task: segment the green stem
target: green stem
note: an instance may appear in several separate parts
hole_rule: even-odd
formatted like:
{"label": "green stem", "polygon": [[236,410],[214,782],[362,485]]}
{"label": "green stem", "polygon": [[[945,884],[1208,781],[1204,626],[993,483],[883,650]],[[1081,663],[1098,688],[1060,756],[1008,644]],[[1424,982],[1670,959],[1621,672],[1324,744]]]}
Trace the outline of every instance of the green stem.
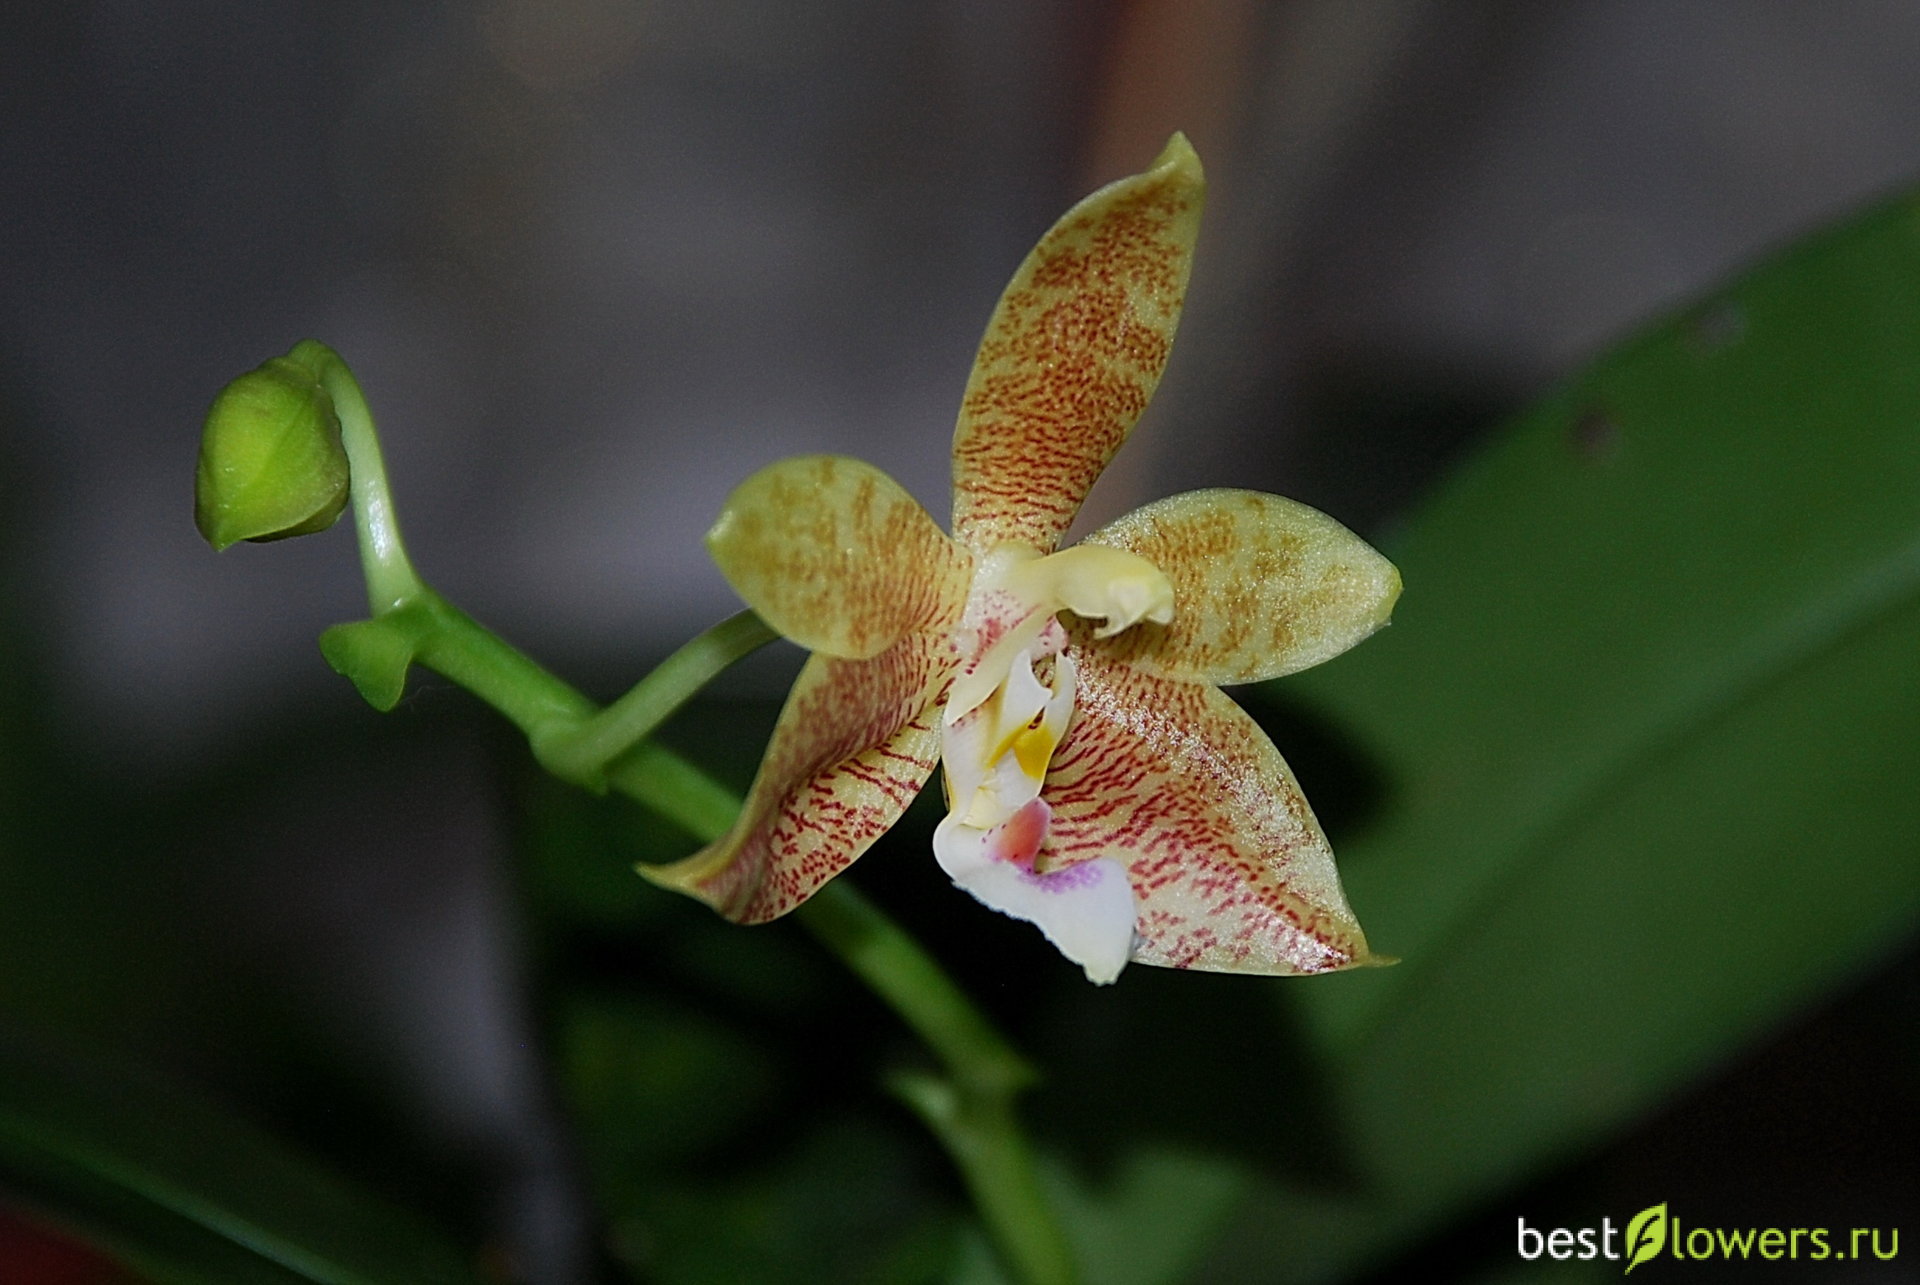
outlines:
{"label": "green stem", "polygon": [[333,349],[314,340],[304,340],[288,356],[312,361],[322,372],[321,379],[340,423],[342,445],[348,457],[358,544],[372,613],[377,617],[405,604],[425,588],[408,558],[401,539],[381,450],[370,410],[352,371]]}
{"label": "green stem", "polygon": [[[793,913],[797,920],[893,1009],[941,1060],[948,1074],[902,1073],[889,1078],[888,1087],[922,1118],[951,1155],[992,1238],[1020,1280],[1031,1285],[1070,1285],[1076,1278],[1071,1251],[1042,1185],[1014,1106],[1017,1094],[1037,1078],[1032,1069],[917,942],[845,879],[827,883]],[[703,841],[719,839],[730,827],[740,805],[736,797],[669,750],[649,744],[622,762],[612,784],[678,822]]]}
{"label": "green stem", "polygon": [[752,611],[743,611],[690,640],[614,703],[579,725],[533,740],[534,755],[546,769],[562,779],[604,792],[606,766],[633,749],[712,679],[742,657],[780,636]]}
{"label": "green stem", "polygon": [[[329,658],[380,709],[397,701],[409,661],[424,664],[469,690],[523,730],[540,762],[561,778],[596,789],[615,788],[710,842],[728,831],[742,801],[695,766],[645,737],[725,667],[775,636],[752,612],[743,612],[692,640],[605,710],[437,594],[415,573],[402,542],[372,417],[351,371],[329,347],[307,340],[334,403],[350,464],[357,533],[373,619],[330,629],[321,642]],[[952,1155],[991,1235],[1017,1277],[1031,1285],[1069,1285],[1076,1277],[1067,1242],[1047,1200],[1014,1107],[1015,1096],[1035,1078],[1031,1068],[916,941],[843,879],[826,885],[794,913],[801,923],[919,1034],[945,1067],[945,1077],[922,1073],[893,1077],[890,1087],[923,1118]]]}
{"label": "green stem", "polygon": [[[947,1070],[945,1078],[924,1074],[895,1077],[890,1086],[924,1119],[953,1157],[994,1241],[1020,1280],[1032,1285],[1070,1285],[1075,1279],[1070,1250],[1041,1185],[1014,1107],[1015,1095],[1035,1078],[1030,1067],[916,940],[849,883],[840,879],[826,884],[794,912],[796,919],[924,1040]],[[424,602],[434,629],[417,654],[422,662],[466,687],[520,726],[535,744],[554,727],[567,728],[558,736],[585,739],[600,717],[587,699],[431,592]],[[741,800],[673,752],[648,741],[620,757],[605,777],[612,786],[672,819],[706,842],[723,836],[739,812]]]}
{"label": "green stem", "polygon": [[996,1246],[1022,1282],[1069,1285],[1078,1278],[1071,1250],[1050,1207],[1010,1093],[972,1094],[957,1084],[926,1073],[900,1073],[890,1078],[890,1088],[916,1112],[946,1147],[960,1169],[971,1196]]}
{"label": "green stem", "polygon": [[610,785],[679,825],[702,842],[712,842],[728,832],[743,805],[739,797],[673,751],[654,742],[646,742],[608,768]]}
{"label": "green stem", "polygon": [[805,927],[894,1008],[945,1064],[948,1074],[900,1073],[889,1078],[889,1087],[916,1112],[949,1150],[992,1238],[1020,1280],[1037,1285],[1070,1285],[1076,1278],[1071,1251],[1042,1185],[1014,1105],[1018,1093],[1036,1079],[1033,1071],[914,940],[845,880],[829,883],[795,912]]}
{"label": "green stem", "polygon": [[1009,1097],[1035,1080],[1033,1069],[1003,1038],[915,940],[849,885],[835,882],[821,889],[844,889],[853,895],[837,895],[823,901],[819,893],[796,911],[804,926],[903,1017],[953,1074],[955,1081],[971,1094]]}

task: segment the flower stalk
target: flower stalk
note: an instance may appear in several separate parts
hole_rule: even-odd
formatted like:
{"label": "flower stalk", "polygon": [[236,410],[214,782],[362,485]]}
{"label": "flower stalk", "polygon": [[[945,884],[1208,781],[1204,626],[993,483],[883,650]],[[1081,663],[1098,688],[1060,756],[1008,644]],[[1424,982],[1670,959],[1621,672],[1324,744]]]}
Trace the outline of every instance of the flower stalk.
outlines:
{"label": "flower stalk", "polygon": [[[698,636],[604,709],[449,602],[420,578],[404,548],[372,415],[348,366],[327,346],[306,340],[289,355],[313,371],[337,421],[351,471],[351,501],[372,618],[330,628],[321,637],[322,654],[379,710],[394,707],[413,663],[433,669],[490,705],[526,733],[538,762],[561,778],[597,792],[616,789],[710,843],[728,832],[743,801],[686,760],[646,738],[721,670],[777,636],[753,611],[742,612]],[[901,1073],[889,1078],[889,1087],[928,1124],[955,1161],[996,1246],[1017,1278],[1031,1285],[1069,1285],[1076,1278],[1068,1243],[1043,1192],[1015,1106],[1016,1094],[1036,1078],[1032,1069],[917,941],[848,883],[840,880],[801,907],[798,918],[811,934],[882,999],[930,1047],[944,1073]]]}

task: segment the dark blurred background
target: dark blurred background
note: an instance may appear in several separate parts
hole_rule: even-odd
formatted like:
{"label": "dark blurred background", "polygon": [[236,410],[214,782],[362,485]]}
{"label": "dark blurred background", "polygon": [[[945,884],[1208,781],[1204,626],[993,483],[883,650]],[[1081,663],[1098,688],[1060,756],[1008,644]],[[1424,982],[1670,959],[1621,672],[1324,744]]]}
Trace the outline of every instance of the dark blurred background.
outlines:
{"label": "dark blurred background", "polygon": [[[974,344],[1000,286],[1050,219],[1091,186],[1139,169],[1178,127],[1207,162],[1211,199],[1179,348],[1145,430],[1095,496],[1095,518],[1191,485],[1236,484],[1292,494],[1379,538],[1480,432],[1618,336],[1781,242],[1920,174],[1920,6],[1892,1],[1304,0],[985,0],[899,5],[876,0],[500,0],[442,3],[81,0],[0,8],[0,481],[16,792],[90,787],[59,806],[80,835],[107,835],[118,801],[180,798],[183,829],[146,860],[121,841],[74,842],[70,865],[19,877],[0,999],[25,1022],[91,1039],[110,1034],[275,1116],[304,1093],[246,1034],[266,1014],[347,1065],[325,1092],[353,1083],[467,1185],[446,1202],[489,1222],[533,1275],[561,1281],[588,1252],[574,1163],[542,1078],[500,791],[511,738],[431,683],[369,742],[353,726],[374,719],[318,657],[316,632],[363,609],[349,533],[211,555],[189,521],[199,417],[225,379],[313,335],[351,361],[375,407],[415,562],[452,599],[603,697],[734,605],[699,540],[732,484],[778,456],[828,450],[871,459],[945,517],[946,441]],[[1802,1052],[1747,1066],[1697,1109],[1732,1114],[1833,1081]],[[1912,1018],[1912,962],[1865,994],[1874,1031]],[[744,702],[778,693],[795,656],[768,653],[723,689]]]}

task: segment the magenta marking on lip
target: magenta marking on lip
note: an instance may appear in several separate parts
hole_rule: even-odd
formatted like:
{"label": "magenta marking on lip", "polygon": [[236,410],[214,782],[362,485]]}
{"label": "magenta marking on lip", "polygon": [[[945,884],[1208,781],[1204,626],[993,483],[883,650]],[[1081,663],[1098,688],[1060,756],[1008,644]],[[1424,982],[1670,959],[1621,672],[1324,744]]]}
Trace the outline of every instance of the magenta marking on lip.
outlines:
{"label": "magenta marking on lip", "polygon": [[1063,869],[1043,874],[1023,872],[1021,876],[1023,882],[1044,892],[1055,894],[1078,890],[1100,881],[1102,873],[1092,860]]}

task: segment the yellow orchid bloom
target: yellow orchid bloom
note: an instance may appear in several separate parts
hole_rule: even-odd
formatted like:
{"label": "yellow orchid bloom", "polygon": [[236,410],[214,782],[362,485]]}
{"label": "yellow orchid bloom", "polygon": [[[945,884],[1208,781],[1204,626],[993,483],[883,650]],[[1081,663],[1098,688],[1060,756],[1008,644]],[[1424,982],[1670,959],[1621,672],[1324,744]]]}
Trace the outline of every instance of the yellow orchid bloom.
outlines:
{"label": "yellow orchid bloom", "polygon": [[1384,625],[1401,586],[1393,566],[1325,514],[1278,497],[1227,488],[1178,495],[1141,508],[1062,552],[1054,550],[1090,487],[1144,410],[1165,366],[1182,304],[1205,188],[1198,157],[1177,134],[1151,168],[1091,194],[1049,230],[1006,288],[981,344],[954,435],[954,539],[888,476],[857,460],[825,455],[786,460],[753,475],[731,495],[707,542],[724,576],[771,626],[813,651],[787,701],[740,818],[721,841],[649,877],[702,899],[735,922],[766,922],[798,906],[891,827],[940,762],[950,811],[935,833],[935,856],[950,878],[990,907],[1034,923],[1095,982],[1112,982],[1126,962],[1265,974],[1311,973],[1374,962],[1341,890],[1331,851],[1292,774],[1263,731],[1215,685],[1261,681],[1326,661]]}

